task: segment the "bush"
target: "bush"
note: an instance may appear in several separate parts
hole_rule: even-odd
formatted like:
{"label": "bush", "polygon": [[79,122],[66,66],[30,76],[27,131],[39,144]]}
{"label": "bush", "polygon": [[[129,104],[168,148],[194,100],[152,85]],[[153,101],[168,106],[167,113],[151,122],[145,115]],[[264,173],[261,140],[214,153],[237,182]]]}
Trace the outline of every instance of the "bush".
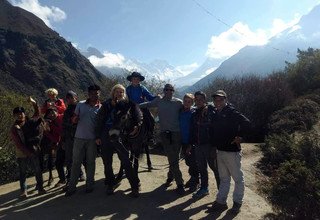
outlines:
{"label": "bush", "polygon": [[288,75],[290,85],[293,91],[298,95],[302,95],[310,93],[315,90],[320,88],[320,50],[318,49],[309,48],[308,50],[304,51],[298,50],[298,61],[292,64],[288,63],[285,71]]}
{"label": "bush", "polygon": [[283,132],[292,133],[296,131],[305,131],[310,130],[315,123],[320,119],[318,113],[320,110],[320,105],[312,100],[301,97],[289,106],[286,107],[276,112],[271,116],[269,124],[270,133],[278,133]]}
{"label": "bush", "polygon": [[214,81],[206,88],[203,90],[209,95],[218,89],[222,89],[226,91],[228,95],[228,101],[235,105],[237,109],[247,116],[251,120],[253,128],[253,134],[254,141],[263,141],[264,137],[267,133],[267,123],[272,113],[284,107],[291,102],[293,98],[293,94],[290,90],[286,75],[280,72],[278,73],[274,73],[267,77],[262,77],[255,75],[251,75],[230,79],[225,79],[221,78]]}
{"label": "bush", "polygon": [[262,146],[263,157],[260,162],[260,167],[263,171],[264,173],[268,175],[272,175],[274,171],[280,167],[280,165],[286,161],[291,159],[294,152],[295,146],[296,148],[295,143],[292,137],[287,133],[283,133],[279,134],[274,134],[267,137],[265,141],[265,145]]}
{"label": "bush", "polygon": [[10,133],[10,129],[14,121],[12,114],[12,108],[19,106],[24,106],[26,109],[26,115],[31,114],[31,109],[30,105],[26,101],[27,97],[24,97],[19,95],[13,94],[3,91],[1,91],[0,100],[0,149],[0,184],[1,184],[15,180],[18,178],[18,166],[16,162],[15,155],[15,145],[11,142]]}
{"label": "bush", "polygon": [[267,191],[269,192],[269,198],[273,205],[276,210],[280,211],[287,216],[294,217],[300,219],[315,219],[320,218],[320,182],[319,177],[315,176],[313,171],[307,167],[303,161],[298,160],[294,160],[288,161],[282,164],[274,177],[269,181],[272,183],[269,187]]}
{"label": "bush", "polygon": [[310,131],[305,133],[300,140],[294,140],[293,136],[286,133],[270,135],[266,140],[266,144],[263,148],[263,157],[260,162],[265,172],[271,176],[268,184],[263,185],[263,191],[267,194],[275,209],[288,217],[293,217],[299,219],[315,219],[320,218],[320,135],[315,131]]}

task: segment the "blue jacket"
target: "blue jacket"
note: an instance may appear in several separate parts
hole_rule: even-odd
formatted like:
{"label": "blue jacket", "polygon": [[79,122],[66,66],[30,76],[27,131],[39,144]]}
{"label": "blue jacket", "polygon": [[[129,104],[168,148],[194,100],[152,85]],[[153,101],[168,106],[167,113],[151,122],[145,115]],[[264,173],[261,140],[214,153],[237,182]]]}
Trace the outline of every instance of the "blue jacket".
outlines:
{"label": "blue jacket", "polygon": [[141,85],[135,87],[131,85],[126,88],[126,92],[129,99],[130,100],[137,104],[139,104],[145,102],[145,98],[147,101],[151,101],[157,97],[155,96],[153,96],[148,90],[145,86]]}
{"label": "blue jacket", "polygon": [[192,114],[195,110],[192,108],[188,111],[181,110],[180,114],[179,115],[180,130],[181,136],[182,144],[189,144],[190,140],[190,132],[191,118]]}

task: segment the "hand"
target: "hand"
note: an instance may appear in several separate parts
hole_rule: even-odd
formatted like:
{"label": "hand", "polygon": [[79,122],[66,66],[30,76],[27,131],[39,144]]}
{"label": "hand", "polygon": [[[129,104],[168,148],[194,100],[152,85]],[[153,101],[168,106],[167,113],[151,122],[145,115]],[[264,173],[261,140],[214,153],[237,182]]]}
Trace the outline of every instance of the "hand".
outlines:
{"label": "hand", "polygon": [[44,132],[49,132],[50,130],[50,126],[49,121],[46,120],[43,124]]}
{"label": "hand", "polygon": [[230,143],[232,144],[236,144],[240,150],[240,147],[241,149],[240,144],[242,141],[242,137],[236,136],[232,142]]}
{"label": "hand", "polygon": [[186,148],[185,153],[187,155],[191,155],[191,145],[190,145]]}
{"label": "hand", "polygon": [[134,128],[132,132],[128,134],[131,136],[134,136],[138,131],[138,126],[134,126]]}
{"label": "hand", "polygon": [[208,111],[208,106],[205,106],[202,111],[201,114],[202,112],[202,117],[206,115]]}
{"label": "hand", "polygon": [[95,141],[97,145],[102,145],[102,142],[100,138],[97,138]]}
{"label": "hand", "polygon": [[32,104],[36,104],[36,102],[30,95],[27,100],[27,102],[30,102]]}
{"label": "hand", "polygon": [[217,152],[216,148],[213,148],[210,153],[210,157],[216,159],[217,159]]}
{"label": "hand", "polygon": [[71,121],[73,124],[77,124],[79,120],[79,116],[75,115],[73,117],[72,115]]}

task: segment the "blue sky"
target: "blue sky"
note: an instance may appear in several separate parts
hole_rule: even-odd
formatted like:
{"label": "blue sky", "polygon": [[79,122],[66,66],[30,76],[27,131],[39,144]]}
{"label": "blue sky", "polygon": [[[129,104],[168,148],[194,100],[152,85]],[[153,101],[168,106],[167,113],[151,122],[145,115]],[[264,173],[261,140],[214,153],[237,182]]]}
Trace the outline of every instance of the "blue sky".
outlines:
{"label": "blue sky", "polygon": [[41,18],[62,36],[84,51],[88,46],[92,46],[103,52],[107,58],[113,62],[122,62],[127,59],[133,58],[143,62],[149,62],[155,59],[163,59],[184,71],[190,71],[202,64],[209,57],[222,60],[228,58],[244,46],[248,44],[257,45],[266,43],[268,38],[287,27],[294,25],[302,15],[306,13],[316,5],[320,3],[320,0],[244,0],[240,1],[234,0],[94,0],[90,1],[86,0],[9,0],[14,4],[32,12]]}

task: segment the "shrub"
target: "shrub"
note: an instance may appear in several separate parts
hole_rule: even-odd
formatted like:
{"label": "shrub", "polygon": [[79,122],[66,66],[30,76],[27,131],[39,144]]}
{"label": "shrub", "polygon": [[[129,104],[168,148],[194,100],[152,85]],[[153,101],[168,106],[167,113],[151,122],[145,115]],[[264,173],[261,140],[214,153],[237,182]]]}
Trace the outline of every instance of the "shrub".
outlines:
{"label": "shrub", "polygon": [[265,174],[269,175],[273,174],[274,170],[278,169],[281,164],[286,161],[292,158],[292,154],[294,153],[295,144],[293,138],[287,133],[282,133],[280,134],[276,134],[270,135],[266,138],[265,143],[266,144],[262,146],[263,157],[260,162],[260,167],[264,172]]}
{"label": "shrub", "polygon": [[254,75],[250,75],[228,79],[221,78],[214,81],[206,88],[203,90],[209,95],[218,89],[222,89],[226,91],[228,95],[228,101],[235,105],[237,109],[246,115],[251,120],[253,128],[253,136],[255,141],[262,141],[267,133],[267,124],[271,114],[289,104],[293,98],[293,94],[290,90],[286,75],[281,72],[277,72],[265,77]]}
{"label": "shrub", "polygon": [[14,152],[15,146],[11,141],[9,132],[14,120],[12,116],[12,109],[17,106],[24,106],[26,109],[26,113],[27,115],[31,113],[30,105],[26,101],[27,98],[19,95],[13,94],[7,92],[1,91],[0,100],[0,148],[0,184],[2,184],[14,180],[18,179],[18,167],[15,158],[15,150]]}
{"label": "shrub", "polygon": [[313,170],[307,168],[304,162],[299,160],[295,160],[287,161],[282,164],[274,177],[269,181],[272,183],[267,191],[269,191],[269,198],[273,205],[275,209],[282,212],[287,216],[294,217],[300,219],[315,219],[320,218],[320,180],[314,174]]}
{"label": "shrub", "polygon": [[290,85],[293,91],[298,95],[302,95],[310,93],[316,89],[320,89],[320,50],[318,49],[309,48],[307,51],[298,50],[298,61],[292,64],[288,63],[285,71],[287,72],[289,80]]}
{"label": "shrub", "polygon": [[315,123],[319,120],[318,112],[320,111],[320,105],[312,100],[301,97],[289,106],[286,107],[276,112],[271,116],[269,124],[270,133],[278,133],[283,132],[292,133],[296,131],[305,131],[310,130]]}

